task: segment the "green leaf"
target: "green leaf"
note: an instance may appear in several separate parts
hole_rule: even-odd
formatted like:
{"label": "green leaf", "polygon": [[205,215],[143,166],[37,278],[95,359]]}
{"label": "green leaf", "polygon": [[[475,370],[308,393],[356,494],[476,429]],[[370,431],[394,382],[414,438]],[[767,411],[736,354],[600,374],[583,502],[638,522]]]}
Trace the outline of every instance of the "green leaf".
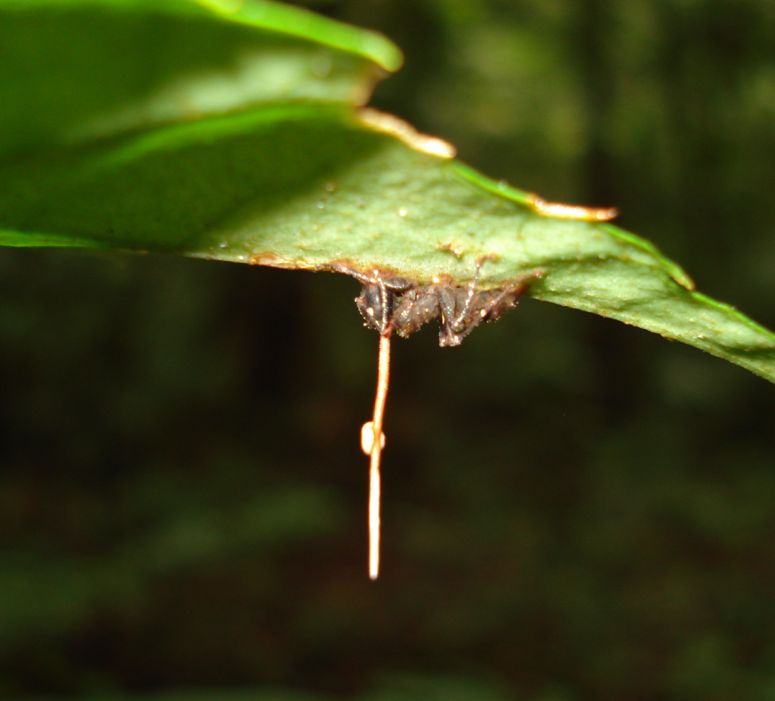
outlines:
{"label": "green leaf", "polygon": [[343,106],[287,104],[162,128],[0,165],[0,243],[7,245],[73,245],[176,253],[219,260],[315,270],[335,270],[342,263],[362,272],[380,268],[425,284],[441,275],[460,285],[472,280],[476,260],[486,257],[479,282],[483,288],[495,288],[528,271],[541,269],[545,275],[529,289],[534,297],[614,318],[693,345],[775,381],[775,336],[733,309],[692,291],[689,277],[648,243],[611,225],[547,217],[534,210],[534,197],[490,181],[457,162],[425,153],[395,134],[378,129]]}
{"label": "green leaf", "polygon": [[5,97],[0,122],[0,244],[12,246],[76,246],[175,253],[220,260],[315,270],[387,271],[426,284],[443,275],[453,284],[468,284],[478,260],[485,260],[478,285],[493,289],[534,270],[544,275],[529,288],[533,297],[615,318],[706,350],[775,382],[775,336],[731,308],[692,291],[690,278],[648,243],[613,226],[546,216],[536,197],[492,181],[457,162],[442,158],[450,148],[421,136],[395,118],[351,109],[366,98],[379,71],[398,68],[401,53],[383,37],[335,23],[295,8],[258,0],[79,0],[0,0],[0,93]]}
{"label": "green leaf", "polygon": [[138,128],[224,113],[278,101],[307,100],[361,104],[368,99],[374,81],[383,71],[396,70],[402,61],[399,50],[381,36],[322,18],[300,9],[261,0],[78,0],[0,0],[0,89],[3,105],[0,115],[0,156],[62,144],[73,144]]}

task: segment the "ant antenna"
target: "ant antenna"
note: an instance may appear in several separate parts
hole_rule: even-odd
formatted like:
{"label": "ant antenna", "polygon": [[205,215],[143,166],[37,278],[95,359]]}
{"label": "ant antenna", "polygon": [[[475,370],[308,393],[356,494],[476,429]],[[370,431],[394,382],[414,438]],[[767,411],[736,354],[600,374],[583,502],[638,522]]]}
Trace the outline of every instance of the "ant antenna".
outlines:
{"label": "ant antenna", "polygon": [[482,265],[482,259],[477,259],[475,266],[475,270],[473,279],[469,284],[467,295],[463,307],[461,311],[453,321],[451,325],[452,329],[457,331],[464,322],[466,317],[470,311],[478,282],[480,272]]}

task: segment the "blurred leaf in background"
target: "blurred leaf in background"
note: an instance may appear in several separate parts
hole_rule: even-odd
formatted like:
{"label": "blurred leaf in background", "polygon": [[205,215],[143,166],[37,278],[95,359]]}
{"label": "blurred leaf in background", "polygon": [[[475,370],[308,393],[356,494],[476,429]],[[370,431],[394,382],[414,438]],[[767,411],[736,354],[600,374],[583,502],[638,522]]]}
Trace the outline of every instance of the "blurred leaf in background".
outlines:
{"label": "blurred leaf in background", "polygon": [[[439,351],[430,332],[396,346],[385,490],[383,579],[374,587],[365,576],[364,498],[366,473],[354,436],[370,405],[375,338],[362,328],[351,301],[357,287],[349,280],[161,257],[117,258],[101,254],[3,250],[0,256],[0,321],[2,461],[0,469],[0,696],[10,698],[170,699],[423,698],[552,701],[579,699],[770,699],[775,693],[775,653],[772,549],[774,480],[772,387],[736,367],[612,322],[532,301],[454,351]],[[648,234],[669,256],[688,261],[699,288],[732,301],[769,327],[775,326],[775,221],[768,184],[775,181],[775,21],[767,0],[685,2],[352,0],[308,3],[314,10],[391,35],[406,52],[406,67],[377,91],[374,103],[456,143],[465,162],[553,198],[620,205],[623,226]]]}

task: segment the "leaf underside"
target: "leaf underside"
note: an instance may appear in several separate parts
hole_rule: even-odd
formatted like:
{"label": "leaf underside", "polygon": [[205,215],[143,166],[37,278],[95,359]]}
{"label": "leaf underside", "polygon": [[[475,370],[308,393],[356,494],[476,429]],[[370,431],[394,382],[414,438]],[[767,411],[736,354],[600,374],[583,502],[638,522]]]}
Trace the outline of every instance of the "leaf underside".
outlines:
{"label": "leaf underside", "polygon": [[[335,270],[343,264],[363,273],[377,269],[424,284],[442,275],[455,285],[471,281],[477,260],[484,260],[478,285],[495,289],[527,271],[541,269],[544,274],[528,291],[535,298],[607,316],[689,344],[734,362],[775,383],[775,336],[735,310],[693,291],[687,275],[648,243],[611,225],[548,217],[536,211],[529,195],[492,182],[458,162],[424,152],[396,129],[377,129],[355,110],[380,68],[393,68],[400,62],[385,40],[300,13],[263,2],[245,2],[237,14],[229,15],[226,2],[87,2],[70,4],[77,9],[51,16],[54,0],[25,3],[0,0],[0,40],[9,39],[10,60],[0,67],[0,88],[17,99],[0,118],[0,244],[11,246],[73,246],[173,253],[218,260],[313,270]],[[30,58],[30,38],[60,37],[50,51],[60,53],[57,75],[70,96],[62,108],[48,92],[38,65],[46,56]],[[165,37],[169,32],[179,37],[151,79],[128,81],[106,96],[99,92],[122,72],[144,76],[153,62],[139,36]],[[89,41],[81,25],[90,15],[99,16],[105,41]],[[125,52],[113,52],[108,41],[124,40]],[[88,63],[99,70],[79,79]]]}

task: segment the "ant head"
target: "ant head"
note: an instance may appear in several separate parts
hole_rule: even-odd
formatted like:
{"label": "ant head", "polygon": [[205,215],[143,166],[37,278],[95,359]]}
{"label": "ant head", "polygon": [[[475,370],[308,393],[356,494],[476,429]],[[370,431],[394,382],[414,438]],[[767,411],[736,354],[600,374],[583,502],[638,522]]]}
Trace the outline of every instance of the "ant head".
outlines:
{"label": "ant head", "polygon": [[355,299],[356,305],[367,327],[383,335],[388,332],[392,316],[392,305],[394,293],[390,292],[382,282],[364,284],[359,296]]}

